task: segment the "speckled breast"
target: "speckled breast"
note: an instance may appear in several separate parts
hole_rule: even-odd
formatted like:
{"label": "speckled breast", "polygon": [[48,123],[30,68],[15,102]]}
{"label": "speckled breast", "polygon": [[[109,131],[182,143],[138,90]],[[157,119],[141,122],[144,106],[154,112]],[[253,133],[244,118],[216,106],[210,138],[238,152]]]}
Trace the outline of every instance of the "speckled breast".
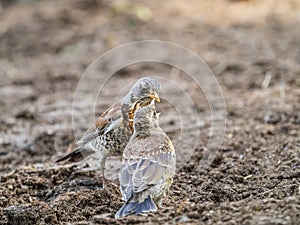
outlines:
{"label": "speckled breast", "polygon": [[101,140],[102,146],[106,148],[106,149],[110,151],[110,155],[115,156],[121,156],[123,152],[123,151],[127,144],[132,134],[132,133],[128,125],[126,124],[122,124],[124,125],[110,132],[105,135],[100,136]]}

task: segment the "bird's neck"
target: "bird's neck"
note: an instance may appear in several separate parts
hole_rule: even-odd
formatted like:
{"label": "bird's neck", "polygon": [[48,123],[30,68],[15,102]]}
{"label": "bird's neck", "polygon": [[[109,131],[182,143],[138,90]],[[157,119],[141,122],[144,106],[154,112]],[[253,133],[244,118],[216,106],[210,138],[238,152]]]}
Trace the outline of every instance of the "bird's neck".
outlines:
{"label": "bird's neck", "polygon": [[123,118],[126,126],[129,126],[130,129],[133,134],[134,129],[133,124],[134,114],[134,110],[130,104],[123,104],[121,109]]}
{"label": "bird's neck", "polygon": [[122,104],[121,109],[122,115],[125,120],[128,120],[129,114],[132,110],[131,111],[131,107],[130,104]]}

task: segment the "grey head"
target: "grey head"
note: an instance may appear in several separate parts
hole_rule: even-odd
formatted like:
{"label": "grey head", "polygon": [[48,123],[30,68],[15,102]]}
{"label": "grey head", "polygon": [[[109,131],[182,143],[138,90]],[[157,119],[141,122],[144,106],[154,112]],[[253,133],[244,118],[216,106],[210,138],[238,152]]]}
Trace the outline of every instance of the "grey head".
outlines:
{"label": "grey head", "polygon": [[129,92],[125,97],[122,102],[132,105],[131,104],[139,103],[140,108],[141,107],[149,105],[153,99],[158,102],[160,102],[160,100],[159,95],[161,87],[160,83],[156,80],[152,78],[148,77],[143,77],[138,80],[133,86]]}

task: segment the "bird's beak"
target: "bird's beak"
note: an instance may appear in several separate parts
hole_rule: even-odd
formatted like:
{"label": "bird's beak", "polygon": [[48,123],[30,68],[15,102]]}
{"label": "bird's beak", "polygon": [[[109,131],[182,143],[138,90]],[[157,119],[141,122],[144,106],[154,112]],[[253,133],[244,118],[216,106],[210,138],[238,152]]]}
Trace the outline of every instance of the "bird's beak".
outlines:
{"label": "bird's beak", "polygon": [[148,95],[149,97],[159,103],[160,101],[160,99],[158,95],[156,94],[152,94]]}

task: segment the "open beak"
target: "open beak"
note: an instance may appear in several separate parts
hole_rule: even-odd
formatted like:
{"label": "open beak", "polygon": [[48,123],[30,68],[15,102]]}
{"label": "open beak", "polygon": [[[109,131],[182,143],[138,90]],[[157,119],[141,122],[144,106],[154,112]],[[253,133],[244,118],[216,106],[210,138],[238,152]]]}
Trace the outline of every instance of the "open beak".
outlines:
{"label": "open beak", "polygon": [[155,106],[155,101],[157,100],[153,99],[152,100],[150,104],[151,106]]}
{"label": "open beak", "polygon": [[152,99],[153,99],[157,102],[159,103],[160,101],[160,99],[158,95],[156,94],[149,94],[151,95],[147,95]]}

